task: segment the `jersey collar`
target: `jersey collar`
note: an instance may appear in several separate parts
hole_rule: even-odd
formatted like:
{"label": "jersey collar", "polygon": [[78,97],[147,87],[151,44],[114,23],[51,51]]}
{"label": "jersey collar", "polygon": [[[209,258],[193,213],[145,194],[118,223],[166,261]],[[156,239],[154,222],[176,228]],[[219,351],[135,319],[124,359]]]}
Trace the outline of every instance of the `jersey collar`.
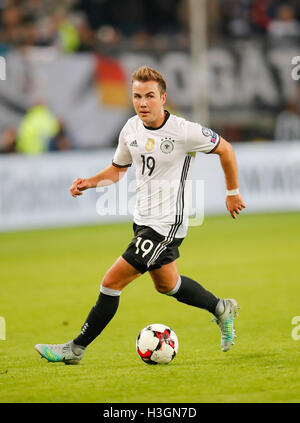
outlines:
{"label": "jersey collar", "polygon": [[170,117],[170,113],[166,110],[165,111],[165,118],[163,122],[159,127],[154,127],[156,128],[149,126],[147,126],[143,124],[144,127],[149,130],[157,130],[162,128],[165,124],[169,118]]}

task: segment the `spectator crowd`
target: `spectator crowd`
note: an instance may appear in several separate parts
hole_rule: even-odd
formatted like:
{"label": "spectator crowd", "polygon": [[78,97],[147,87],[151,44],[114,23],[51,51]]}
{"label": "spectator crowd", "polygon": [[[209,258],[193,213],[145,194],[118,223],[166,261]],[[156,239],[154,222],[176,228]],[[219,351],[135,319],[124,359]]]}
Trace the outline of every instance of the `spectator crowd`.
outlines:
{"label": "spectator crowd", "polygon": [[[189,0],[153,0],[149,1],[133,0],[71,0],[1,0],[0,5],[0,42],[2,50],[21,45],[59,45],[67,52],[73,51],[94,50],[106,44],[113,45],[118,45],[123,42],[130,42],[137,47],[145,47],[158,36],[165,36],[176,41],[188,39],[189,29]],[[208,35],[209,42],[213,42],[225,36],[229,37],[242,38],[264,35],[276,41],[285,37],[300,37],[300,2],[296,0],[204,0],[206,4]]]}

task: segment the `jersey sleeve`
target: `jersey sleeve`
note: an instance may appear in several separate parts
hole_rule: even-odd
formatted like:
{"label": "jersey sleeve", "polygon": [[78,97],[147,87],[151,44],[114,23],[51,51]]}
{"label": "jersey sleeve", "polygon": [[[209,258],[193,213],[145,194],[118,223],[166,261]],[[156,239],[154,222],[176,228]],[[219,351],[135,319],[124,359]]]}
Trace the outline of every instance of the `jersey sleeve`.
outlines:
{"label": "jersey sleeve", "polygon": [[132,157],[130,152],[126,144],[125,135],[125,129],[123,128],[120,133],[118,145],[113,158],[112,164],[117,167],[130,167],[132,163]]}
{"label": "jersey sleeve", "polygon": [[220,141],[220,136],[212,130],[201,125],[197,123],[186,121],[186,152],[196,152],[211,153],[215,150],[218,145]]}

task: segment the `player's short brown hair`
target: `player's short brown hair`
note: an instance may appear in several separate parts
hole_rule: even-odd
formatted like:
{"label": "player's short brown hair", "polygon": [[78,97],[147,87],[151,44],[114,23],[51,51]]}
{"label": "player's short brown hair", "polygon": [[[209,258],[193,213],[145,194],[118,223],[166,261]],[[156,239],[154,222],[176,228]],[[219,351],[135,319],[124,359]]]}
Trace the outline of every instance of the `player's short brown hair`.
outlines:
{"label": "player's short brown hair", "polygon": [[146,66],[142,66],[136,70],[132,75],[132,82],[137,81],[145,82],[150,81],[156,81],[158,84],[161,95],[165,93],[166,91],[166,83],[161,73],[154,69]]}

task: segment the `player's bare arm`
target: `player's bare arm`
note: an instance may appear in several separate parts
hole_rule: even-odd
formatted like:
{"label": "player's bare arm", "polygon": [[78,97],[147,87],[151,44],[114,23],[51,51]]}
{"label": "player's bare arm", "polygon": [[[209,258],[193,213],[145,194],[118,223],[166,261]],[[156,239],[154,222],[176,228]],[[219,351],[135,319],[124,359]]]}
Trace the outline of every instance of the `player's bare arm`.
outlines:
{"label": "player's bare arm", "polygon": [[95,175],[89,178],[78,178],[74,180],[70,189],[70,193],[74,198],[78,196],[82,195],[82,191],[91,188],[95,188],[98,186],[107,186],[117,182],[123,177],[127,170],[127,168],[119,167],[113,166],[115,165],[111,165],[106,168]]}
{"label": "player's bare arm", "polygon": [[[233,190],[238,189],[238,170],[236,158],[232,145],[228,142],[225,139],[221,138],[219,144],[213,153],[219,155],[221,163],[225,176],[227,190]],[[240,194],[234,195],[226,195],[226,206],[232,217],[235,219],[242,209],[246,207]]]}

